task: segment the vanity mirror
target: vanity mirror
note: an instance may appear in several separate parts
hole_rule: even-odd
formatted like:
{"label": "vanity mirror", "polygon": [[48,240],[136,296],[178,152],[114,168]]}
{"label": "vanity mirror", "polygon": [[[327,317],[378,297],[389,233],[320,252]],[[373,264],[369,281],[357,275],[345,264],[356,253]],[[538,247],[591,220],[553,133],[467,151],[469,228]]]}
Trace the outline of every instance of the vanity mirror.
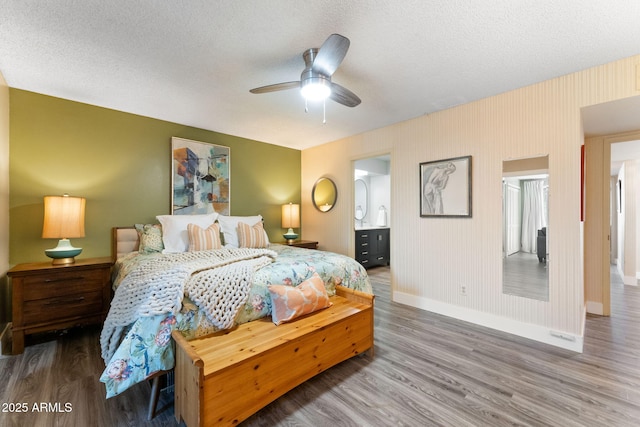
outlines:
{"label": "vanity mirror", "polygon": [[314,206],[321,212],[328,212],[334,207],[337,199],[337,189],[335,183],[329,178],[324,177],[317,180],[312,190],[312,201]]}
{"label": "vanity mirror", "polygon": [[503,161],[502,187],[503,191],[502,223],[503,245],[503,293],[544,301],[548,301],[549,295],[548,265],[549,261],[548,244],[548,216],[549,210],[548,197],[549,193],[548,156],[542,156],[515,160]]}
{"label": "vanity mirror", "polygon": [[361,227],[363,221],[367,214],[368,206],[368,190],[367,185],[365,181],[361,179],[356,179],[354,183],[355,201],[355,218],[358,222]]}

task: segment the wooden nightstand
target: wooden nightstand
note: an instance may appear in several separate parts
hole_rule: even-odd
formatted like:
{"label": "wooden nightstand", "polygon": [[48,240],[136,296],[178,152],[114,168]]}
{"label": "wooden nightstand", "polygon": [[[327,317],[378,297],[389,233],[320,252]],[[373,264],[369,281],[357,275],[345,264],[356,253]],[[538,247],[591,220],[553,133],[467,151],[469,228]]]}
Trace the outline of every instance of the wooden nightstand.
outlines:
{"label": "wooden nightstand", "polygon": [[297,247],[311,249],[317,249],[318,243],[317,241],[300,240],[296,240],[292,242],[290,242],[286,241],[281,244]]}
{"label": "wooden nightstand", "polygon": [[109,256],[104,258],[78,259],[74,264],[64,265],[53,265],[49,262],[18,264],[6,273],[11,279],[13,291],[13,316],[12,320],[13,354],[23,353],[25,335],[83,325],[103,322],[108,311],[111,297],[111,289],[110,270],[113,262]]}

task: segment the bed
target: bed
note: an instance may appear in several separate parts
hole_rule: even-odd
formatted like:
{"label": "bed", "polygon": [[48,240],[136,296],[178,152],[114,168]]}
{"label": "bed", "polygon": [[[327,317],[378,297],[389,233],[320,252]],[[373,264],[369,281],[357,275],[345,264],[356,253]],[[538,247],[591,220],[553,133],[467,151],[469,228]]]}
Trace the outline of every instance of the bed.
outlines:
{"label": "bed", "polygon": [[[106,367],[99,380],[105,384],[107,398],[117,395],[138,383],[173,368],[175,364],[175,344],[170,335],[177,329],[188,341],[238,324],[242,324],[271,315],[272,307],[269,285],[282,285],[299,286],[316,274],[321,278],[328,295],[334,295],[337,285],[372,294],[370,282],[365,269],[353,259],[339,254],[270,243],[254,252],[241,252],[257,267],[242,299],[233,294],[235,309],[230,320],[227,311],[211,305],[218,304],[219,292],[209,299],[200,297],[198,293],[181,292],[177,301],[174,297],[163,300],[172,302],[158,307],[155,299],[175,272],[164,268],[165,263],[175,269],[185,259],[184,265],[197,266],[180,272],[189,277],[189,282],[199,282],[193,278],[214,270],[219,275],[231,271],[218,268],[220,255],[236,250],[233,244],[241,246],[243,242],[234,241],[236,231],[237,223],[245,220],[260,233],[261,216],[217,218],[215,224],[234,218],[231,225],[221,226],[219,233],[225,245],[220,248],[169,253],[148,250],[149,234],[157,241],[158,235],[165,239],[171,228],[165,225],[150,224],[114,228],[112,236],[113,275],[114,298],[101,335],[102,353]],[[142,304],[128,294],[132,286],[145,292],[145,286],[153,287],[151,300]],[[211,258],[218,259],[215,269],[201,267]],[[200,279],[198,290],[213,279]],[[139,287],[133,283],[141,277],[147,277]],[[224,286],[235,289],[235,282]],[[221,311],[224,318],[214,316]],[[186,224],[190,219],[179,219]],[[129,316],[117,316],[126,312]],[[236,259],[239,249],[233,255]]]}

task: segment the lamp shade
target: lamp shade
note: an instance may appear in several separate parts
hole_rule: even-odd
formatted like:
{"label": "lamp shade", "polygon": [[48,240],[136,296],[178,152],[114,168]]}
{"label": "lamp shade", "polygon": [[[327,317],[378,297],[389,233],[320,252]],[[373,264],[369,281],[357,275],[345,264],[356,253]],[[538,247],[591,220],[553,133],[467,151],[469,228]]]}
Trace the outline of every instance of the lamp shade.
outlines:
{"label": "lamp shade", "polygon": [[282,228],[296,228],[300,227],[300,206],[297,204],[290,203],[282,206]]}
{"label": "lamp shade", "polygon": [[72,197],[66,195],[62,196],[44,196],[44,221],[43,225],[42,238],[52,238],[63,239],[85,237],[84,223],[86,199],[79,197]]}

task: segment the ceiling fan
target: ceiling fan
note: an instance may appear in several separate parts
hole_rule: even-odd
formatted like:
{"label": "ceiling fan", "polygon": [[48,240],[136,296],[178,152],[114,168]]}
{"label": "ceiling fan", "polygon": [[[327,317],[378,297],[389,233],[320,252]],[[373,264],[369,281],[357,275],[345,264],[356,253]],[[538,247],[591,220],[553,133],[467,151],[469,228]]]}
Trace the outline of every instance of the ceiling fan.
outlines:
{"label": "ceiling fan", "polygon": [[312,48],[305,51],[302,56],[305,62],[305,68],[301,74],[300,80],[281,83],[254,88],[249,91],[256,94],[299,88],[306,100],[324,100],[328,97],[334,101],[349,107],[355,107],[361,103],[360,98],[351,91],[331,81],[331,77],[345,57],[350,44],[349,39],[339,34],[331,34],[320,48]]}

